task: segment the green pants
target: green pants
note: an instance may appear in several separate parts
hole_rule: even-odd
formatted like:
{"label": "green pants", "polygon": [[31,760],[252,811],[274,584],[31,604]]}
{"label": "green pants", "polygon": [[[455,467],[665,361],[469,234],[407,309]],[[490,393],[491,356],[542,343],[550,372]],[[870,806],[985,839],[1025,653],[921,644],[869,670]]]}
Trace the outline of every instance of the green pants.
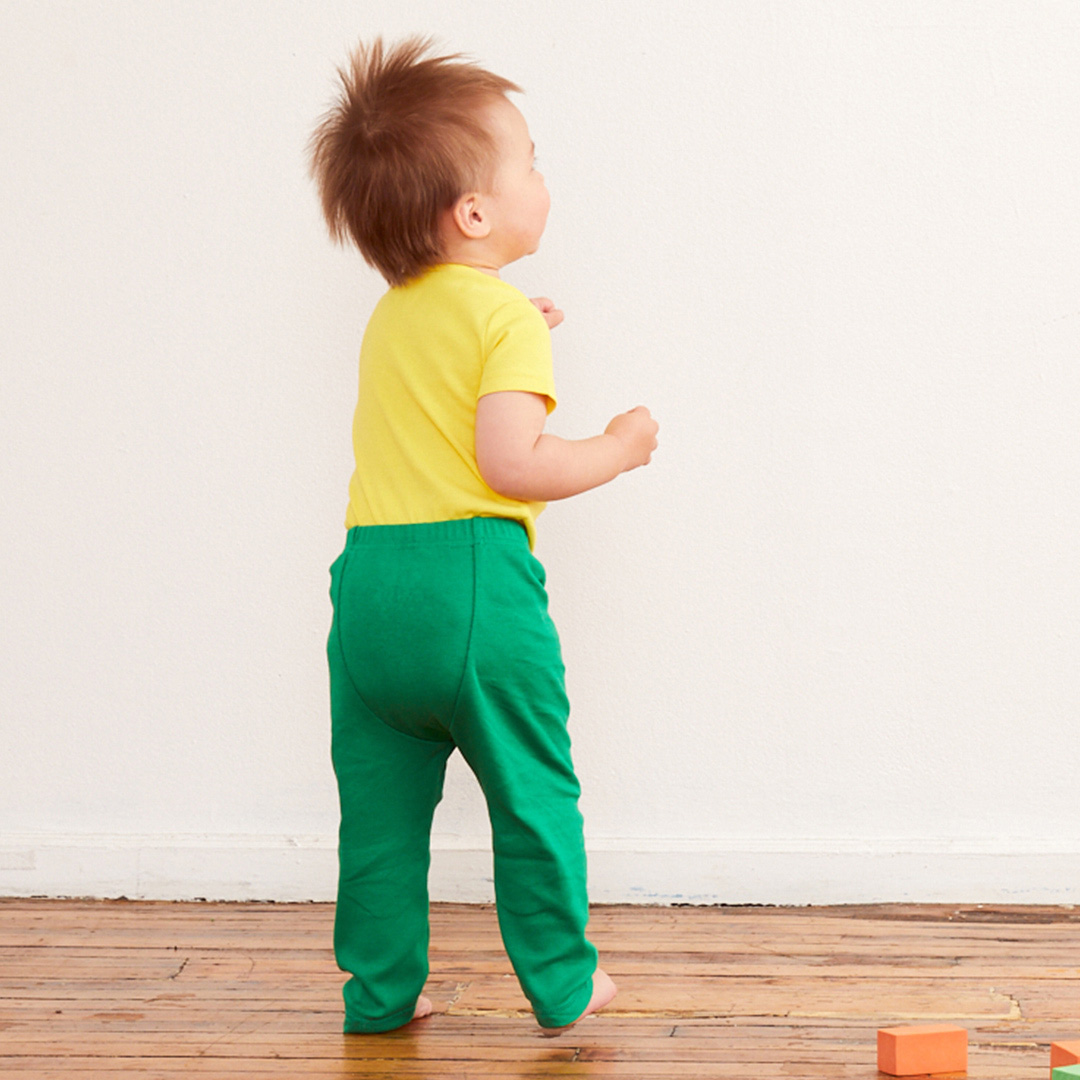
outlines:
{"label": "green pants", "polygon": [[568,707],[558,637],[547,610],[544,569],[529,551],[526,533],[519,523],[493,517],[424,524],[350,528],[345,549],[330,569],[334,617],[328,644],[332,716],[332,756],[340,795],[339,880],[334,939],[336,961],[351,977],[344,986],[345,1032],[379,1032],[408,1023],[428,974],[430,829],[450,754],[458,747],[483,788],[492,828],[496,906],[503,943],[541,1026],[558,1027],[576,1020],[590,1000],[598,954],[585,935],[588,910],[582,821],[567,729]]}

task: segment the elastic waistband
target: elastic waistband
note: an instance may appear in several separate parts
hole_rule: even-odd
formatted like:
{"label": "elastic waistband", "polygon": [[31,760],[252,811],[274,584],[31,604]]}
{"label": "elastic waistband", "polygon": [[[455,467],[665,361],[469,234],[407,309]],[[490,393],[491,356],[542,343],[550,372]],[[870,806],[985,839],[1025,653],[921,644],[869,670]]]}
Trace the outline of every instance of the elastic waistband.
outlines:
{"label": "elastic waistband", "polygon": [[442,544],[471,544],[479,542],[496,542],[528,545],[528,535],[525,525],[518,520],[496,517],[473,517],[461,519],[411,524],[353,526],[347,533],[347,546],[362,545],[400,546]]}

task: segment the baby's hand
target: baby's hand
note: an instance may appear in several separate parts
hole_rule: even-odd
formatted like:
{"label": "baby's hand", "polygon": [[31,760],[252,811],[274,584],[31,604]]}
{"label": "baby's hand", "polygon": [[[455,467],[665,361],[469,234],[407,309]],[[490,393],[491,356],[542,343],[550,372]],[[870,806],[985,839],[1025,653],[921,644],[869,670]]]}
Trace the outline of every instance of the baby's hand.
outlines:
{"label": "baby's hand", "polygon": [[545,297],[539,298],[532,298],[530,302],[534,304],[543,315],[547,324],[549,329],[553,329],[561,323],[564,319],[564,312],[556,308],[553,301]]}
{"label": "baby's hand", "polygon": [[611,420],[604,433],[613,435],[623,442],[626,450],[626,462],[622,471],[627,471],[649,463],[652,453],[657,447],[658,423],[652,418],[648,409],[643,406],[639,406],[626,413],[620,414]]}

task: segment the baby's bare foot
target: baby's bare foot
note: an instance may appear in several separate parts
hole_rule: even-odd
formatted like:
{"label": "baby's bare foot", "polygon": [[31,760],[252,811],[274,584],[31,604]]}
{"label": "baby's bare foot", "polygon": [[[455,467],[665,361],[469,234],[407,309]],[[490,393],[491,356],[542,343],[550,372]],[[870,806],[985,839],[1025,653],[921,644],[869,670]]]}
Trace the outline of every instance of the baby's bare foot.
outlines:
{"label": "baby's bare foot", "polygon": [[417,1001],[413,1016],[413,1019],[418,1019],[430,1015],[433,1010],[433,1005],[430,999],[420,994]]}
{"label": "baby's bare foot", "polygon": [[542,1028],[542,1033],[547,1036],[556,1036],[566,1031],[583,1018],[601,1009],[611,1002],[617,992],[617,988],[608,974],[598,967],[593,975],[593,991],[591,999],[583,1013],[572,1023],[561,1027],[551,1028]]}

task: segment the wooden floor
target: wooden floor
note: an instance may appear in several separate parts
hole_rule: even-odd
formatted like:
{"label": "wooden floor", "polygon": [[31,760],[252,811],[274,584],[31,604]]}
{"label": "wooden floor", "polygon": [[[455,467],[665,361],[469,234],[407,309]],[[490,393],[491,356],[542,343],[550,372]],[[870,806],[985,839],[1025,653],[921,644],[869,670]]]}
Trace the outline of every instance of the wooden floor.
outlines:
{"label": "wooden floor", "polygon": [[970,1077],[1048,1080],[1049,1041],[1080,1038],[1080,912],[1065,908],[897,906],[786,909],[595,907],[589,930],[621,992],[611,1007],[556,1039],[541,1036],[503,953],[492,907],[436,904],[432,914],[431,977],[427,988],[437,1014],[385,1036],[341,1035],[340,976],[331,956],[331,905],[227,904],[0,900],[0,1074],[13,1080],[101,1080],[130,1072],[142,1080],[190,1078],[471,1078],[623,1077],[644,1080],[683,1077],[741,1080],[875,1078],[875,1029],[901,1022],[955,1022],[971,1032]]}

